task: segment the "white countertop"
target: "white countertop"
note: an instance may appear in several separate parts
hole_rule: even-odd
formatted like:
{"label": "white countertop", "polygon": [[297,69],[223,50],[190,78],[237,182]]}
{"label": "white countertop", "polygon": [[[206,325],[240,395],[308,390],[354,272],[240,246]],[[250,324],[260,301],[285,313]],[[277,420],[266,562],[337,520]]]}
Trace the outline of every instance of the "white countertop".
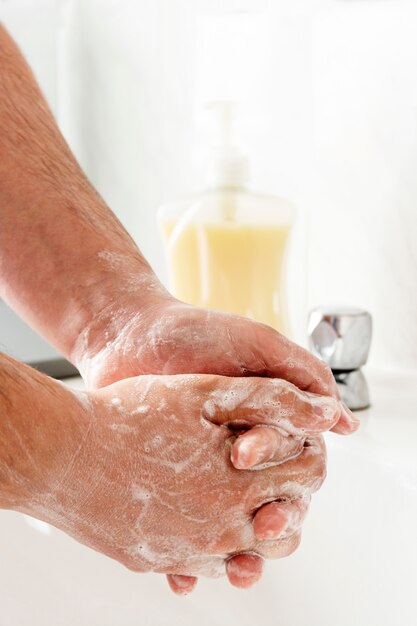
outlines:
{"label": "white countertop", "polygon": [[368,371],[364,369],[370,389],[371,406],[367,410],[355,412],[361,418],[361,426],[358,432],[348,438],[332,436],[332,446],[337,447],[348,447],[352,453],[362,454],[367,456],[371,455],[375,462],[388,463],[407,469],[417,469],[417,372],[403,371]]}

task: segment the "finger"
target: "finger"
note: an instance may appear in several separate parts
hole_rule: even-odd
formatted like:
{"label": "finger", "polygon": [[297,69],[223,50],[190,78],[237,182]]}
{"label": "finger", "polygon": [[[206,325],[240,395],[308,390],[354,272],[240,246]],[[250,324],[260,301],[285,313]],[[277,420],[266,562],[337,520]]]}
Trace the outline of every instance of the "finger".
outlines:
{"label": "finger", "polygon": [[193,576],[188,576],[169,574],[166,576],[169,585],[171,589],[175,594],[180,595],[186,595],[192,592],[196,586],[197,582],[197,578]]}
{"label": "finger", "polygon": [[207,385],[207,399],[203,406],[202,414],[207,420],[220,425],[225,425],[233,429],[246,428],[261,424],[274,426],[288,434],[300,437],[307,435],[314,435],[328,430],[334,426],[339,419],[341,411],[339,402],[333,398],[304,392],[285,380],[260,378],[237,378],[217,377],[215,387],[213,392],[213,382],[202,379],[200,385]]}
{"label": "finger", "polygon": [[[329,366],[304,349],[278,333],[272,333],[280,335],[271,344],[270,351],[265,353],[266,361],[266,367],[269,376],[280,377],[291,382],[302,390],[322,395],[329,395],[340,401],[340,422],[331,430],[339,434],[351,434],[359,428],[360,423],[349,408],[340,400],[340,394],[333,374]],[[277,362],[275,356],[272,352],[274,344],[278,344],[282,351],[286,344],[287,357]]]}
{"label": "finger", "polygon": [[239,554],[232,557],[226,562],[226,572],[229,580],[232,585],[243,589],[250,587],[260,580],[262,574],[264,561],[260,556],[253,554]]}
{"label": "finger", "polygon": [[339,420],[331,430],[338,434],[347,435],[351,434],[357,430],[360,425],[360,421],[350,410],[343,402],[340,403],[341,409],[341,414]]}
{"label": "finger", "polygon": [[260,508],[255,515],[253,523],[253,528],[255,536],[258,540],[268,541],[275,540],[293,534],[300,529],[308,510],[310,498],[306,497],[305,499],[298,499],[291,502],[272,502],[265,505]]}
{"label": "finger", "polygon": [[339,394],[335,380],[329,367],[309,352],[270,327],[262,324],[249,323],[243,328],[238,328],[237,325],[229,327],[229,333],[235,333],[235,327],[239,334],[234,343],[239,351],[240,362],[247,365],[248,373],[255,375],[260,373],[275,378],[282,378],[291,382],[302,390],[322,395],[329,395],[339,399]]}
{"label": "finger", "polygon": [[[268,501],[275,500],[281,500],[292,501],[299,498],[305,499],[320,488],[326,476],[326,454],[324,441],[322,436],[306,439],[305,447],[300,455],[282,465],[271,466],[256,472],[243,472],[248,481],[247,489],[248,493],[247,501],[249,506],[253,506],[252,511],[254,512]],[[252,512],[248,509],[248,513]]]}
{"label": "finger", "polygon": [[256,542],[254,548],[258,554],[262,555],[263,559],[278,559],[285,558],[294,553],[301,543],[301,531],[297,530],[294,534],[286,536],[277,540],[267,541],[260,541]]}
{"label": "finger", "polygon": [[[179,342],[180,347],[184,337],[192,339],[198,333],[200,350],[188,349],[184,360],[184,350],[175,350],[173,355],[171,342],[158,341],[159,349],[168,353],[160,355],[161,364],[156,372],[154,363],[151,373],[161,373],[170,374],[187,373],[218,374],[232,377],[245,375],[252,376],[268,376],[274,378],[284,378],[303,390],[339,398],[336,383],[329,367],[310,353],[269,326],[232,314],[199,309],[176,301],[160,311],[156,334],[160,332],[160,328],[171,337],[178,333],[177,326],[178,318],[182,320]],[[207,356],[214,352],[219,353],[219,345],[222,355],[213,363]],[[161,327],[160,318],[164,312],[164,323]],[[142,368],[137,374],[144,373]],[[205,332],[199,332],[203,326]]]}
{"label": "finger", "polygon": [[304,443],[304,438],[300,439],[285,435],[275,428],[261,425],[253,427],[251,430],[245,432],[234,441],[231,448],[231,461],[236,469],[249,469],[269,462],[282,463],[300,454],[303,449]]}

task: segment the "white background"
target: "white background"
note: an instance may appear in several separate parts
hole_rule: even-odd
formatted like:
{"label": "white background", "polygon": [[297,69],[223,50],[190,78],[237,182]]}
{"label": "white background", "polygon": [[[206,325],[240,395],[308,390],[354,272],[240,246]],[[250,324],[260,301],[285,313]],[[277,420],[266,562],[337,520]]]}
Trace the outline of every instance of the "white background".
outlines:
{"label": "white background", "polygon": [[407,0],[245,0],[60,0],[0,0],[0,16],[30,61],[68,141],[94,184],[134,237],[163,281],[167,277],[155,219],[156,208],[163,202],[199,188],[201,181],[197,167],[203,134],[200,121],[202,105],[213,98],[236,98],[241,110],[240,135],[251,156],[252,187],[258,191],[288,196],[299,206],[303,234],[295,238],[292,254],[293,276],[290,297],[297,322],[296,337],[302,341],[307,308],[318,304],[341,303],[364,306],[374,315],[375,333],[370,360],[376,365],[417,369],[417,5]]}

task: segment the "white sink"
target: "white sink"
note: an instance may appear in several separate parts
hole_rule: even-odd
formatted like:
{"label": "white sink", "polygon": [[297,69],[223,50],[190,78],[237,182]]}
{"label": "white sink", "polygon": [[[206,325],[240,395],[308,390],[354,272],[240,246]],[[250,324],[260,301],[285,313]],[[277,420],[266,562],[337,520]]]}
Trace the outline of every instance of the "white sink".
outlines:
{"label": "white sink", "polygon": [[250,591],[235,590],[223,580],[200,580],[196,591],[186,598],[178,598],[170,592],[162,576],[134,574],[112,561],[78,544],[56,529],[45,535],[29,525],[23,515],[0,511],[0,626],[162,626],[166,625],[201,626],[417,626],[417,373],[379,373],[370,377],[373,408],[362,413],[363,425],[359,433],[350,438],[328,435],[329,455],[328,479],[320,492],[315,496],[299,550],[291,558],[267,563],[264,579]]}

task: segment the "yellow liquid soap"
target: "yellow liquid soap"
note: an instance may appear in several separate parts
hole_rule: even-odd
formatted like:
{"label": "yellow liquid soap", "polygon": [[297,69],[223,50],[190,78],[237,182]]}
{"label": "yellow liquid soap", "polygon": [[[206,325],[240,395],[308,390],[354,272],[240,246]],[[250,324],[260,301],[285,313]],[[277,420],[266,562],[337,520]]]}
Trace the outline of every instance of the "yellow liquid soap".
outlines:
{"label": "yellow liquid soap", "polygon": [[239,314],[269,325],[282,332],[288,333],[288,327],[285,276],[285,261],[292,223],[292,210],[287,206],[282,211],[282,200],[240,192],[217,192],[188,203],[188,208],[180,210],[174,205],[161,211],[160,221],[167,257],[171,292],[180,300],[202,307]]}

